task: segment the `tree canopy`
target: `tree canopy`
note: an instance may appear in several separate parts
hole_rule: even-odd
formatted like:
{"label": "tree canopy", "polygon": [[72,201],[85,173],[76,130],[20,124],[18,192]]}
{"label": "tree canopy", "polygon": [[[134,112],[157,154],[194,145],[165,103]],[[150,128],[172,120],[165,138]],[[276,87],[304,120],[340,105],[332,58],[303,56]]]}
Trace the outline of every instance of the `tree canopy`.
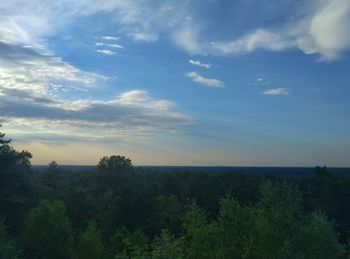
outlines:
{"label": "tree canopy", "polygon": [[318,166],[313,174],[290,177],[287,173],[283,176],[242,173],[231,171],[154,170],[133,167],[130,159],[117,155],[102,158],[97,169],[73,171],[62,168],[55,162],[51,162],[45,171],[30,170],[30,153],[15,151],[7,140],[1,143],[0,159],[0,258],[17,258],[32,259],[36,258],[99,259],[133,258],[138,259],[242,258],[251,259],[283,259],[287,258],[328,259],[346,258],[346,247],[350,234],[350,177],[346,174],[334,174],[332,170]]}
{"label": "tree canopy", "polygon": [[99,162],[98,166],[97,166],[99,170],[104,171],[113,171],[122,172],[129,171],[133,169],[133,167],[132,163],[130,159],[125,157],[126,156],[115,155],[111,155],[113,156],[104,156]]}

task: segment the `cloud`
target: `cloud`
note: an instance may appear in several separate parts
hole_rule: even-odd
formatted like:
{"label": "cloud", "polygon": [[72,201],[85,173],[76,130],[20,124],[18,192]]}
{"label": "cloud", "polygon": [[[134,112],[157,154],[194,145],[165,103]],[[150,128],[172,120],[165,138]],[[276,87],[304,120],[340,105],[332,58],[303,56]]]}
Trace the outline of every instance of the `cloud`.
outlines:
{"label": "cloud", "polygon": [[[110,21],[118,26],[118,33],[137,41],[147,41],[151,42],[156,41],[161,33],[167,33],[173,28],[182,23],[189,14],[190,1],[181,1],[171,0],[157,1],[138,0],[134,1],[114,0],[59,0],[51,2],[44,2],[40,0],[4,0],[1,1],[0,20],[0,38],[5,38],[13,43],[43,43],[42,39],[56,33],[66,26],[75,22],[77,19],[87,17],[96,14],[107,14],[113,17]],[[106,35],[101,38],[107,41],[117,41],[119,37],[112,35]]]}
{"label": "cloud", "polygon": [[273,51],[281,51],[295,46],[295,42],[293,42],[290,38],[280,34],[271,32],[262,29],[258,29],[253,32],[243,36],[235,40],[228,42],[214,42],[212,45],[212,51],[217,52],[224,54],[229,54],[248,53],[260,48]]}
{"label": "cloud", "polygon": [[[175,25],[174,19],[181,21],[183,9],[175,9],[171,10],[167,8],[171,2],[176,6],[181,6],[176,1],[165,1],[161,3],[151,4],[143,0],[136,1],[108,0],[95,1],[89,0],[69,0],[44,3],[39,0],[26,1],[22,0],[5,0],[1,2],[0,15],[0,120],[9,123],[15,131],[25,133],[29,128],[33,132],[66,136],[85,137],[89,139],[95,136],[117,138],[124,136],[131,138],[139,134],[143,135],[157,131],[179,131],[183,126],[193,123],[193,119],[175,110],[176,104],[168,100],[156,99],[146,91],[136,90],[122,93],[116,97],[106,100],[93,98],[95,92],[89,90],[85,93],[87,87],[97,86],[109,78],[92,72],[84,71],[64,60],[51,51],[47,42],[48,36],[56,36],[77,19],[99,13],[108,13],[114,16],[113,22],[121,29],[117,32],[136,41],[156,41],[160,33]],[[96,44],[97,52],[106,55],[114,54],[114,49],[120,49],[125,47],[115,42],[120,38],[106,34]],[[80,99],[75,99],[74,95],[66,92],[79,92]]]}
{"label": "cloud", "polygon": [[93,73],[83,71],[69,64],[58,57],[37,48],[25,46],[8,44],[0,41],[0,86],[3,88],[23,90],[29,90],[38,94],[45,95],[50,91],[52,85],[59,81],[65,82],[69,81],[71,85],[77,84],[81,85],[78,87],[86,86],[90,86],[99,81],[107,79],[106,77]]}
{"label": "cloud", "polygon": [[333,0],[328,2],[312,17],[307,33],[307,35],[298,39],[299,46],[306,54],[320,53],[325,60],[333,60],[338,58],[340,54],[350,48],[350,2],[347,0]]}
{"label": "cloud", "polygon": [[104,40],[111,41],[117,41],[121,38],[120,37],[110,36],[102,36],[103,41]]}
{"label": "cloud", "polygon": [[219,88],[224,86],[223,82],[217,79],[214,79],[206,78],[202,76],[196,72],[189,72],[191,73],[187,73],[186,76],[191,79],[192,79],[192,81],[202,84],[212,87],[214,87]]}
{"label": "cloud", "polygon": [[132,32],[128,34],[129,37],[136,41],[154,42],[158,40],[158,35],[156,33],[140,32]]}
{"label": "cloud", "polygon": [[95,43],[96,47],[101,47],[103,46],[113,48],[117,49],[116,48],[120,49],[124,48],[124,46],[119,44],[113,44],[100,42],[96,42],[98,43]]}
{"label": "cloud", "polygon": [[[299,49],[305,54],[316,54],[320,55],[321,59],[331,61],[341,58],[342,54],[350,49],[350,1],[346,0],[312,1],[297,1],[292,2],[286,0],[284,5],[280,8],[295,5],[295,9],[290,10],[293,14],[292,19],[288,19],[272,27],[267,26],[264,28],[260,27],[247,29],[241,36],[235,37],[231,40],[226,39],[230,37],[229,33],[225,35],[225,40],[217,39],[216,40],[205,38],[206,34],[201,32],[206,29],[197,24],[192,21],[183,25],[173,32],[172,36],[175,44],[191,54],[214,55],[230,55],[247,54],[260,49],[279,52],[286,51],[293,49]],[[271,7],[271,3],[265,3],[265,8]],[[258,2],[252,2],[251,6],[258,5]],[[241,4],[242,10],[244,10],[244,4]],[[279,5],[276,5],[277,11]]]}
{"label": "cloud", "polygon": [[5,92],[5,94],[0,96],[0,103],[1,111],[0,118],[3,120],[15,121],[18,127],[37,124],[40,129],[47,129],[47,133],[56,128],[60,130],[66,131],[68,127],[72,132],[78,132],[99,129],[100,131],[118,134],[121,130],[125,133],[132,134],[132,132],[143,133],[166,130],[171,131],[179,130],[183,125],[193,124],[193,119],[183,114],[173,111],[175,104],[167,100],[159,100],[152,97],[147,91],[137,90],[122,93],[115,98],[107,100],[79,100],[69,101],[61,99],[52,100],[48,99],[42,100],[32,98],[28,92]]}
{"label": "cloud", "polygon": [[124,48],[122,45],[118,44],[108,44],[106,45],[112,48],[117,48],[121,49]]}
{"label": "cloud", "polygon": [[117,54],[113,51],[105,49],[97,49],[96,51],[99,53],[106,55],[114,55]]}
{"label": "cloud", "polygon": [[[350,2],[346,0],[338,0],[302,1],[286,0],[272,4],[267,1],[240,1],[236,7],[237,12],[251,14],[252,10],[260,8],[262,15],[257,12],[256,22],[252,21],[241,24],[232,23],[236,32],[238,28],[246,33],[239,35],[230,35],[230,32],[225,32],[221,38],[210,32],[209,24],[216,24],[212,19],[205,23],[200,21],[209,19],[197,12],[198,5],[192,1],[178,1],[174,0],[154,1],[138,0],[134,1],[112,0],[95,1],[91,0],[60,0],[48,3],[37,0],[28,1],[20,0],[3,0],[0,12],[0,39],[7,43],[42,46],[45,38],[54,34],[62,28],[79,18],[100,13],[107,13],[113,16],[112,22],[118,25],[118,32],[136,41],[155,42],[163,35],[173,41],[175,45],[192,54],[234,55],[251,53],[256,50],[261,49],[272,51],[285,51],[297,48],[306,54],[319,54],[323,60],[333,60],[341,58],[342,54],[350,49]],[[271,23],[272,18],[267,16],[275,14],[275,18],[280,18],[276,13],[286,15],[287,19]],[[103,40],[119,40],[117,36],[105,35]]]}
{"label": "cloud", "polygon": [[207,50],[205,50],[205,43],[202,43],[199,39],[200,32],[199,29],[192,25],[187,25],[182,27],[173,33],[172,37],[175,44],[176,45],[189,53],[193,55],[198,54],[207,54]]}
{"label": "cloud", "polygon": [[267,95],[273,96],[276,95],[289,95],[289,90],[286,88],[270,88],[272,89],[268,89],[262,92],[262,94]]}
{"label": "cloud", "polygon": [[208,69],[211,67],[211,64],[209,64],[201,63],[200,61],[196,61],[191,59],[189,61],[190,64],[194,65]]}

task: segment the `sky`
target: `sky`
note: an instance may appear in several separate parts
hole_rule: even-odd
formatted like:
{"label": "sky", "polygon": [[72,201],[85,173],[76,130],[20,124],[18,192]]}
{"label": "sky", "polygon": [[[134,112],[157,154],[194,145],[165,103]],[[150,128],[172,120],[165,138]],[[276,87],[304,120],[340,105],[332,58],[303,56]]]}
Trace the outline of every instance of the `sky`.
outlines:
{"label": "sky", "polygon": [[32,164],[46,164],[54,160],[60,164],[95,165],[102,156],[117,154],[129,156],[136,165],[221,165],[244,166],[350,166],[350,0],[344,0],[71,0],[0,0],[0,115],[1,131],[11,138],[14,148],[29,150],[33,155]]}

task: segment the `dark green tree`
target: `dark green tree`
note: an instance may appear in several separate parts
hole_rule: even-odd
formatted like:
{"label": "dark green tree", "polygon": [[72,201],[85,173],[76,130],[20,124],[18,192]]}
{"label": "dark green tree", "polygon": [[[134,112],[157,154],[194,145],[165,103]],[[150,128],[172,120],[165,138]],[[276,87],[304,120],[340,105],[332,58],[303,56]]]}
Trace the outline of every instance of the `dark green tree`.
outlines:
{"label": "dark green tree", "polygon": [[208,219],[207,213],[203,210],[197,205],[193,204],[188,211],[185,216],[183,225],[185,232],[184,238],[186,246],[186,257],[195,259],[196,258],[201,258],[205,259],[216,258],[217,250],[217,226],[216,222],[209,222]]}
{"label": "dark green tree", "polygon": [[179,200],[176,196],[172,195],[168,196],[160,195],[155,198],[155,204],[152,215],[151,224],[154,230],[157,234],[161,233],[161,230],[165,229],[169,229],[172,233],[176,234],[180,234],[181,230],[181,223],[185,213],[185,207]]}
{"label": "dark green tree", "polygon": [[62,170],[61,169],[55,161],[53,161],[49,163],[47,171],[43,176],[43,183],[48,186],[52,188],[53,188],[57,187],[58,183],[61,178],[61,174]]}
{"label": "dark green tree", "polygon": [[197,207],[193,207],[186,216],[185,227],[187,257],[192,258],[252,258],[256,259],[317,258],[344,258],[344,247],[339,243],[337,234],[332,223],[327,220],[325,216],[320,213],[308,214],[302,211],[300,194],[290,185],[266,183],[261,188],[261,199],[257,204],[250,206],[242,206],[236,200],[229,196],[221,201],[221,207],[217,221],[208,221],[204,213]]}
{"label": "dark green tree", "polygon": [[132,232],[128,231],[124,226],[116,231],[114,235],[110,238],[111,248],[110,253],[113,258],[123,259],[130,258],[136,258],[140,259],[145,258],[149,258],[148,253],[149,255],[149,239],[142,230],[136,230]]}
{"label": "dark green tree", "polygon": [[90,221],[92,222],[89,222],[87,227],[85,231],[81,236],[78,245],[77,251],[75,255],[75,258],[80,259],[80,258],[89,259],[98,259],[102,258],[103,249],[104,250],[100,231],[98,230],[95,221]]}
{"label": "dark green tree", "polygon": [[120,197],[116,195],[112,189],[108,189],[102,193],[98,198],[97,196],[95,208],[93,215],[99,227],[104,235],[111,235],[117,224],[120,219]]}
{"label": "dark green tree", "polygon": [[152,246],[151,258],[154,259],[178,259],[185,258],[184,239],[185,238],[177,238],[167,230],[163,230],[160,236],[155,238],[153,241]]}
{"label": "dark green tree", "polygon": [[0,204],[1,212],[6,218],[6,224],[12,232],[17,232],[22,224],[23,217],[31,202],[30,198],[31,194],[31,187],[29,179],[29,174],[31,165],[30,162],[31,155],[29,152],[25,151],[18,152],[10,146],[10,141],[4,138],[5,134],[0,133]]}
{"label": "dark green tree", "polygon": [[51,161],[53,162],[50,162],[48,166],[48,170],[46,171],[52,172],[56,172],[61,170],[56,161]]}
{"label": "dark green tree", "polygon": [[105,156],[100,160],[98,165],[97,166],[99,170],[104,171],[111,171],[122,172],[129,171],[133,169],[133,167],[132,163],[130,159],[125,157],[126,156],[115,155],[113,155],[109,157],[107,156]]}
{"label": "dark green tree", "polygon": [[4,225],[0,221],[0,258],[9,259],[15,259],[19,258],[19,251],[17,245],[14,241],[10,240],[8,236]]}
{"label": "dark green tree", "polygon": [[[0,132],[0,147],[4,145],[6,145],[10,143],[11,141],[11,139],[5,139],[5,134]],[[2,126],[2,124],[0,124],[0,129]]]}
{"label": "dark green tree", "polygon": [[73,237],[70,222],[66,215],[65,207],[64,203],[60,201],[50,202],[46,200],[40,203],[38,207],[31,209],[27,218],[23,235],[23,245],[26,256],[31,256],[37,258],[50,258],[54,259],[71,258],[72,253]]}

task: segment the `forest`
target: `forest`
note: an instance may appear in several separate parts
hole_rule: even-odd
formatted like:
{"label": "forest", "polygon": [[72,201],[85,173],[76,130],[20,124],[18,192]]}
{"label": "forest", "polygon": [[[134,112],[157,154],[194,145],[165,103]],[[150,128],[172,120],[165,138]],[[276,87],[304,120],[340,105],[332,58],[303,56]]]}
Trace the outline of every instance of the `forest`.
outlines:
{"label": "forest", "polygon": [[56,162],[52,161],[44,172],[32,170],[30,160],[32,156],[28,151],[16,151],[4,134],[0,134],[0,258],[13,259],[18,258],[81,259],[167,258],[171,259],[190,258],[238,258],[285,259],[348,258],[350,234],[350,176],[331,173],[326,167],[315,167],[313,175],[300,177],[278,176],[266,174],[254,175],[234,171],[202,172],[183,170],[156,170],[134,167],[131,160],[123,156],[115,155],[101,158],[96,170],[77,171],[63,170]]}

